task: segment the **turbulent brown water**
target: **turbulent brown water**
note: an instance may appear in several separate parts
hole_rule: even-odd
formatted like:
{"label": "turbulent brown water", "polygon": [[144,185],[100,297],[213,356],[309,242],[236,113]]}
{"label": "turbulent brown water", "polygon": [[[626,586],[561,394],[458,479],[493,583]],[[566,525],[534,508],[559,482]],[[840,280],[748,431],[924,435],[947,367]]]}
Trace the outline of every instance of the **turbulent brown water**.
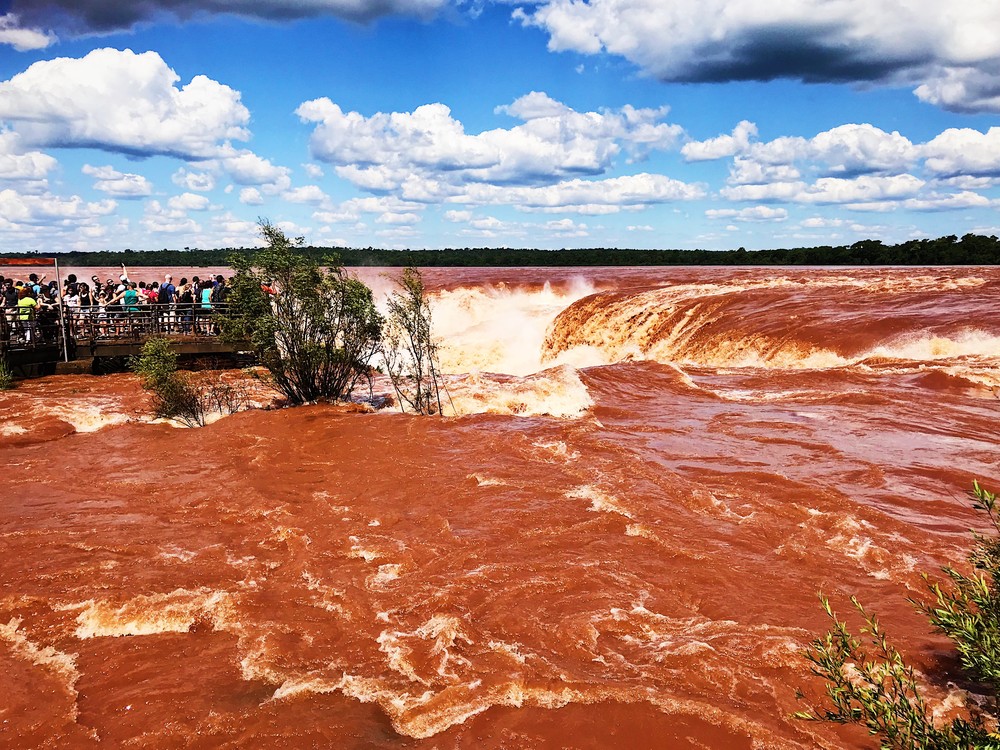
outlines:
{"label": "turbulent brown water", "polygon": [[1000,379],[1000,270],[976,269],[719,269],[429,270],[452,404],[460,416],[436,419],[323,405],[240,413],[195,430],[148,422],[145,397],[132,376],[53,376],[0,395],[0,745],[7,747],[568,748],[848,748],[873,746],[862,731],[797,722],[795,691],[820,692],[799,652],[826,624],[815,595],[824,591],[846,615],[852,593],[881,614],[895,640],[926,678],[935,708],[952,704],[953,657],[905,599],[924,590],[919,574],[963,557],[974,516],[963,496],[973,480],[1000,485],[996,433]]}

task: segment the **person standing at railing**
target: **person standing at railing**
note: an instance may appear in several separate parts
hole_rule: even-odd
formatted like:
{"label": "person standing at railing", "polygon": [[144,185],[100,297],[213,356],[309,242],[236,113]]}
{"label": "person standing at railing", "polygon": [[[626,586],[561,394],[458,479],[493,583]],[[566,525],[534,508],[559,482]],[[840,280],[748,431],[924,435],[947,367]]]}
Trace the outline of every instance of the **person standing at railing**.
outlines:
{"label": "person standing at railing", "polygon": [[40,276],[34,273],[30,273],[28,278],[34,295],[37,295],[41,293],[42,283],[46,277],[47,273]]}
{"label": "person standing at railing", "polygon": [[89,285],[85,282],[80,282],[79,287],[79,297],[80,301],[79,310],[79,318],[77,322],[77,329],[78,335],[92,335],[93,325],[96,319],[96,311],[95,300]]}
{"label": "person standing at railing", "polygon": [[65,293],[63,296],[63,303],[65,307],[70,308],[70,315],[79,308],[81,303],[78,286],[76,284],[72,284],[67,287]]}
{"label": "person standing at railing", "polygon": [[17,309],[17,321],[21,334],[26,342],[35,342],[37,335],[35,320],[38,304],[34,297],[32,287],[26,286],[22,286],[18,292]]}
{"label": "person standing at railing", "polygon": [[139,311],[139,296],[136,282],[129,282],[128,284],[119,286],[115,296],[110,299],[107,306],[109,310],[115,310],[120,323],[115,327],[114,334],[119,335],[131,331],[135,316]]}
{"label": "person standing at railing", "polygon": [[165,274],[163,283],[160,284],[158,292],[157,302],[159,306],[158,310],[163,319],[164,330],[174,330],[176,322],[176,313],[177,291],[176,287],[172,284],[172,274]]}
{"label": "person standing at railing", "polygon": [[109,314],[107,308],[109,298],[103,287],[98,290],[95,300],[95,310],[96,314],[95,323],[95,335],[101,337],[107,336],[109,332],[108,319],[109,321]]}
{"label": "person standing at railing", "polygon": [[79,284],[76,281],[76,277],[72,276],[74,281],[66,285],[62,298],[64,315],[68,324],[68,329],[72,331],[75,335],[81,332],[81,301]]}
{"label": "person standing at railing", "polygon": [[126,311],[131,313],[135,313],[139,312],[139,296],[136,282],[130,282],[126,290],[122,293],[121,298],[122,303]]}
{"label": "person standing at railing", "polygon": [[41,339],[47,343],[57,343],[60,337],[59,330],[59,306],[60,302],[58,284],[52,280],[47,287],[43,287],[43,293],[37,297],[36,318],[37,330]]}
{"label": "person standing at railing", "polygon": [[[230,289],[226,282],[225,278],[221,274],[216,276],[215,283],[211,295],[211,299],[213,307],[216,311],[224,313],[227,306],[227,301],[230,291]],[[220,332],[217,325],[213,324],[211,332],[216,335]]]}
{"label": "person standing at railing", "polygon": [[138,284],[138,289],[140,300],[140,304],[153,304],[157,303],[159,294],[159,285],[154,282],[147,286],[145,282],[141,281]]}
{"label": "person standing at railing", "polygon": [[176,290],[176,306],[177,314],[180,319],[180,327],[181,333],[187,334],[191,332],[195,298],[195,294],[186,277],[180,278],[180,285]]}
{"label": "person standing at railing", "polygon": [[5,309],[6,319],[9,323],[13,323],[16,317],[16,308],[18,300],[18,289],[15,287],[13,279],[7,277],[0,286],[0,298]]}
{"label": "person standing at railing", "polygon": [[211,332],[211,327],[210,320],[212,308],[212,295],[214,287],[211,278],[202,283],[199,293],[200,307],[198,311],[198,317],[203,321],[201,326],[195,326],[201,328],[200,333],[207,334]]}

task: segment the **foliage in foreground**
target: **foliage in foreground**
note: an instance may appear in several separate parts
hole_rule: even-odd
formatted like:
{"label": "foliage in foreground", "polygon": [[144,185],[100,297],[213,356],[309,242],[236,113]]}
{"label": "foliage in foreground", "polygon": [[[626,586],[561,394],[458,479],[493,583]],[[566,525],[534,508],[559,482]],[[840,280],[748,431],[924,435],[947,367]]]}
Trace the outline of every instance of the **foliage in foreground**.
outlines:
{"label": "foliage in foreground", "polygon": [[398,289],[391,294],[387,302],[388,313],[382,350],[384,360],[401,408],[405,411],[407,407],[419,414],[442,414],[440,368],[438,360],[438,346],[433,337],[431,311],[426,296],[422,277],[418,269],[409,266],[397,281]]}
{"label": "foliage in foreground", "polygon": [[177,355],[168,339],[156,337],[148,340],[143,346],[140,355],[132,361],[132,370],[141,377],[143,388],[152,394],[154,414],[160,418],[174,419],[190,427],[205,425],[205,411],[200,394],[187,377],[177,371]]}
{"label": "foliage in foreground", "polygon": [[804,654],[815,674],[825,680],[829,706],[821,712],[799,712],[796,718],[865,726],[885,750],[1000,750],[1000,735],[995,732],[1000,696],[1000,552],[1000,519],[997,514],[996,495],[975,484],[970,494],[975,509],[986,512],[994,534],[973,533],[975,545],[969,556],[975,572],[968,576],[949,566],[943,569],[953,584],[946,588],[927,581],[935,600],[929,604],[910,600],[928,616],[934,628],[950,638],[968,675],[979,684],[976,691],[981,703],[969,706],[970,719],[959,718],[937,725],[930,716],[913,669],[904,662],[899,652],[889,643],[880,622],[852,597],[852,602],[864,619],[860,638],[853,637],[846,623],[839,620],[825,597],[820,599],[833,624],[829,632],[813,641]]}
{"label": "foliage in foreground", "polygon": [[224,336],[229,340],[249,341],[259,363],[267,369],[272,384],[294,405],[323,398],[346,399],[360,379],[370,376],[369,360],[377,350],[381,339],[382,319],[375,306],[372,291],[363,283],[346,275],[339,266],[323,271],[316,260],[300,252],[301,238],[290,240],[276,227],[263,220],[259,228],[268,245],[251,256],[233,255],[229,261],[236,271],[227,307],[220,316]]}
{"label": "foliage in foreground", "polygon": [[13,372],[7,362],[0,356],[0,390],[10,390],[14,388],[15,384]]}
{"label": "foliage in foreground", "polygon": [[177,355],[168,339],[162,338],[150,338],[144,345],[139,356],[132,361],[132,369],[141,377],[143,388],[150,392],[153,398],[153,412],[157,417],[173,419],[189,427],[200,427],[205,425],[207,415],[212,412],[231,414],[249,407],[249,399],[246,389],[238,385],[219,381],[195,385],[189,377],[177,371]]}

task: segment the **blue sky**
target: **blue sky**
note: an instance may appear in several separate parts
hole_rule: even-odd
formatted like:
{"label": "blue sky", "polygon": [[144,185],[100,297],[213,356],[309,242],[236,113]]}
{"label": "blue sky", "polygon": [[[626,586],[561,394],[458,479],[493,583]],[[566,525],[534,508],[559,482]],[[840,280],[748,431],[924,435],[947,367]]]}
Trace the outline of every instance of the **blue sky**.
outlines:
{"label": "blue sky", "polygon": [[849,243],[870,237],[889,242],[970,232],[1000,234],[1000,3],[967,0],[958,8],[927,0],[792,0],[779,4],[748,0],[542,0],[531,3],[436,0],[150,0],[16,0],[0,4],[0,249],[44,251],[248,246],[256,243],[259,216],[314,244],[389,247],[583,247],[754,248]]}

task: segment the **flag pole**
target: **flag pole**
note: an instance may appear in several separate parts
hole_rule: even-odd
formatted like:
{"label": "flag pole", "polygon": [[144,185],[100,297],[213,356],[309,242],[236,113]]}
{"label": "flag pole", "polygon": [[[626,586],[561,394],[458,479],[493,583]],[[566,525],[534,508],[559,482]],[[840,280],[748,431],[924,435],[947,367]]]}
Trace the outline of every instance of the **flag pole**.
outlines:
{"label": "flag pole", "polygon": [[69,363],[67,337],[67,326],[64,314],[62,281],[57,256],[54,260],[57,282],[57,295],[59,315],[60,335],[64,358],[64,362]]}

